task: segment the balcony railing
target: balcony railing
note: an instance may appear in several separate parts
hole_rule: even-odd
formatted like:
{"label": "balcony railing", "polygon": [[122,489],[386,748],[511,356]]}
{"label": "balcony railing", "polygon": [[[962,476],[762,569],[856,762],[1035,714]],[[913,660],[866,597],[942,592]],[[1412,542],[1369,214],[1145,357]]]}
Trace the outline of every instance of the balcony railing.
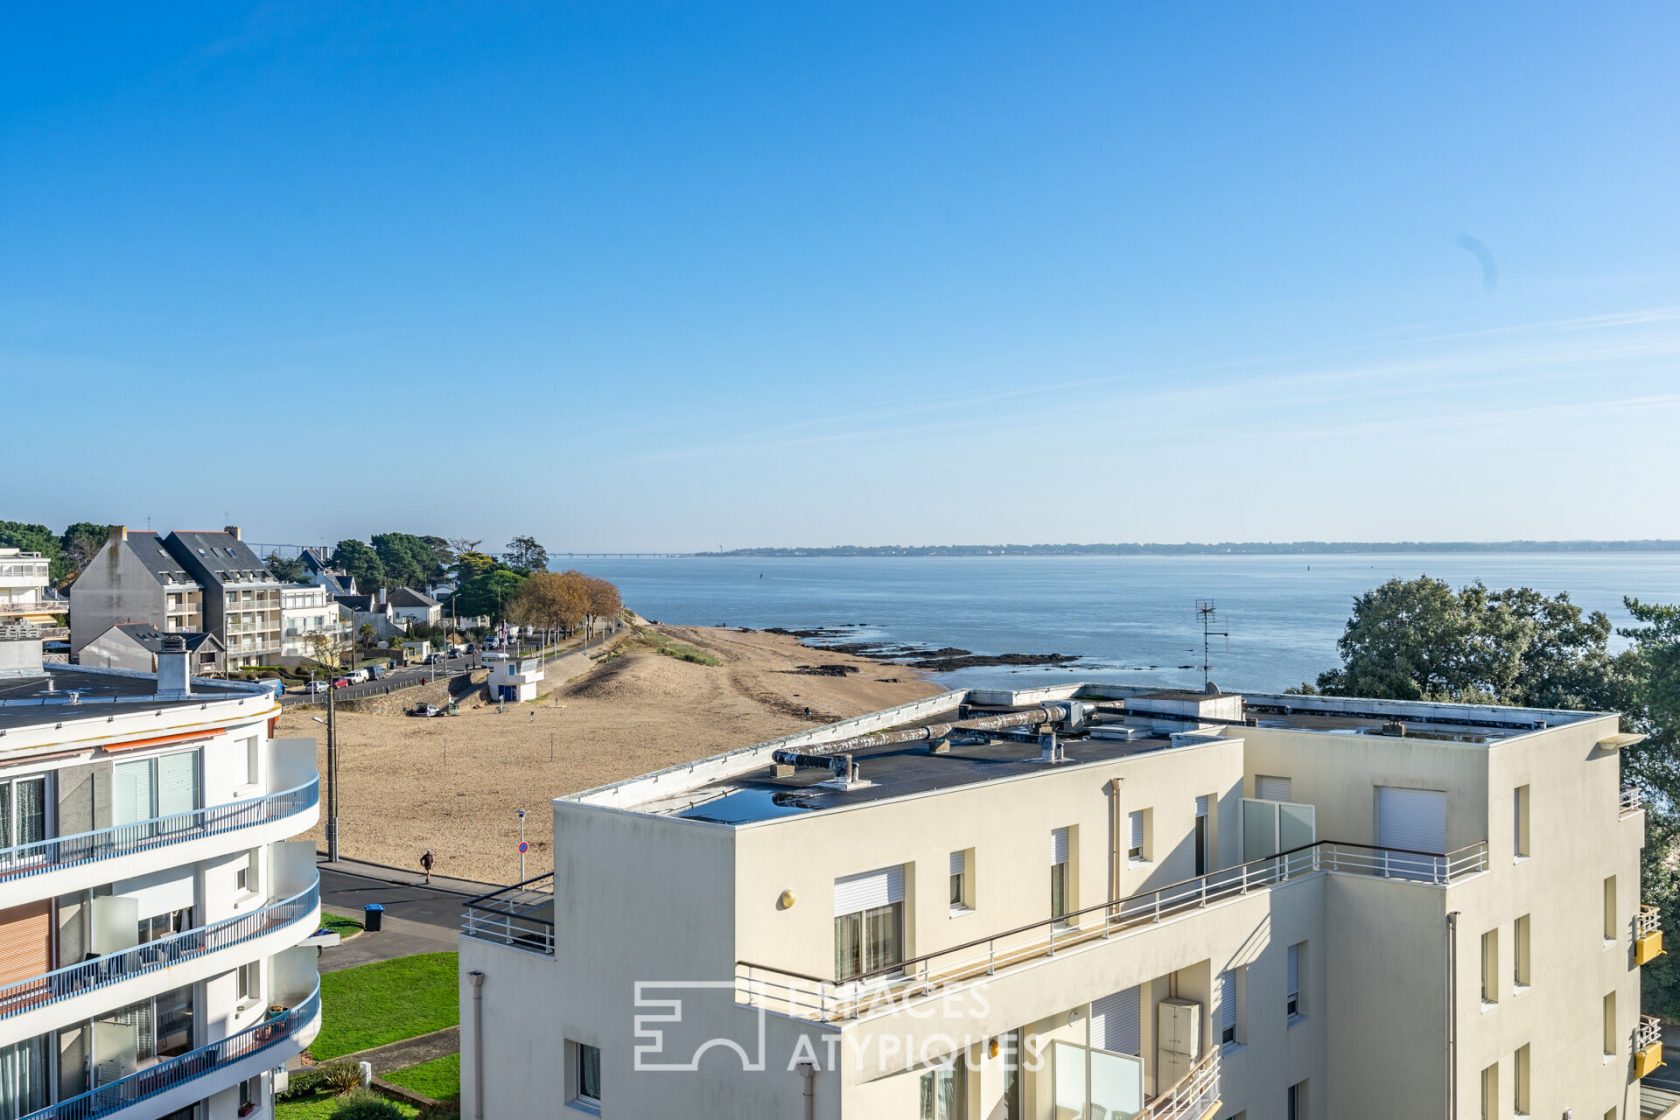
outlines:
{"label": "balcony railing", "polygon": [[138,853],[247,828],[282,819],[319,804],[319,778],[312,778],[307,783],[270,795],[22,845],[0,851],[0,882],[43,874],[67,868]]}
{"label": "balcony railing", "polygon": [[91,1120],[135,1106],[294,1038],[316,1020],[320,1010],[319,987],[298,1005],[238,1033],[134,1073],[57,1104],[28,1114],[22,1120]]}
{"label": "balcony railing", "polygon": [[1653,905],[1641,905],[1640,909],[1635,918],[1635,936],[1637,937],[1661,931],[1661,918],[1659,908]]}
{"label": "balcony railing", "polygon": [[23,1014],[50,1002],[65,999],[178,965],[245,942],[296,921],[313,911],[319,902],[318,884],[286,899],[221,922],[152,941],[124,951],[94,958],[0,988],[0,1021]]}
{"label": "balcony railing", "polygon": [[553,957],[555,950],[552,883],[553,872],[523,882],[471,900],[465,904],[462,929],[467,936]]}
{"label": "balcony railing", "polygon": [[1634,1048],[1637,1050],[1661,1043],[1662,1038],[1662,1023],[1659,1017],[1642,1015],[1634,1036]]}
{"label": "balcony railing", "polygon": [[1619,809],[1619,816],[1624,817],[1642,810],[1642,793],[1638,787],[1625,787],[1620,790]]}
{"label": "balcony railing", "polygon": [[1180,1081],[1148,1103],[1134,1120],[1203,1120],[1220,1101],[1220,1047],[1214,1046]]}
{"label": "balcony railing", "polygon": [[736,962],[736,1001],[823,1020],[848,1019],[958,984],[995,975],[998,971],[1156,923],[1169,917],[1317,873],[1351,874],[1443,886],[1488,869],[1488,854],[1485,840],[1445,854],[1326,841],[1311,844],[1152,890],[951,947],[846,980],[817,977],[745,961]]}

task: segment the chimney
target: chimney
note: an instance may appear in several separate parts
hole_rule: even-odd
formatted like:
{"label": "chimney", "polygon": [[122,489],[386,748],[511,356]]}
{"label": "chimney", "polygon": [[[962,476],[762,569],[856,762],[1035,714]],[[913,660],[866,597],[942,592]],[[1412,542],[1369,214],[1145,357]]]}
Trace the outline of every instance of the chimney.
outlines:
{"label": "chimney", "polygon": [[127,540],[128,532],[126,526],[120,525],[113,525],[110,530],[109,536],[111,541],[121,542]]}
{"label": "chimney", "polygon": [[386,588],[382,587],[378,591],[378,604],[382,607],[386,605],[387,601],[387,592]]}
{"label": "chimney", "polygon": [[189,667],[189,657],[185,638],[178,634],[164,635],[161,650],[157,656],[157,694],[160,699],[183,699],[191,695],[191,681]]}
{"label": "chimney", "polygon": [[231,536],[236,540],[242,540],[242,534],[239,526],[224,526],[224,532]]}

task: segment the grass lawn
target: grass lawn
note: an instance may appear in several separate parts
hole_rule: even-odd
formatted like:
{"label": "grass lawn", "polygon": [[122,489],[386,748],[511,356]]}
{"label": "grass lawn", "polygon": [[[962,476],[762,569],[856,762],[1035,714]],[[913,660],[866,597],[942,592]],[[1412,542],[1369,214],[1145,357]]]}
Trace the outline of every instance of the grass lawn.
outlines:
{"label": "grass lawn", "polygon": [[347,939],[362,932],[363,928],[361,921],[345,915],[322,909],[320,913],[321,927],[340,935],[341,939]]}
{"label": "grass lawn", "polygon": [[[343,1098],[327,1093],[319,1093],[291,1100],[276,1101],[274,1107],[274,1120],[329,1120]],[[391,1101],[406,1119],[418,1117],[419,1111],[413,1106],[401,1101]]]}
{"label": "grass lawn", "polygon": [[385,1080],[436,1100],[454,1102],[458,1100],[460,1093],[460,1054],[452,1054],[382,1075]]}
{"label": "grass lawn", "polygon": [[438,952],[366,964],[321,975],[322,1029],[309,1050],[317,1060],[325,1060],[459,1024],[456,952]]}

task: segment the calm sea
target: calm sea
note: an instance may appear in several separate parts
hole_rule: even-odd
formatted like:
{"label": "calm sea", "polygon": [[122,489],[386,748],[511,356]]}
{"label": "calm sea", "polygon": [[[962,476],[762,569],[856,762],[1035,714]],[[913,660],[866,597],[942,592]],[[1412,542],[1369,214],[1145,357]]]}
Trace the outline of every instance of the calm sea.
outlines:
{"label": "calm sea", "polygon": [[619,585],[627,604],[651,619],[672,623],[801,629],[855,624],[856,639],[934,647],[955,646],[981,653],[1069,653],[1082,658],[1073,668],[977,668],[941,675],[950,684],[1020,686],[1058,678],[1200,686],[1201,635],[1195,600],[1212,599],[1217,603],[1219,628],[1231,632],[1212,643],[1213,679],[1228,689],[1275,690],[1310,679],[1337,664],[1336,645],[1355,596],[1391,577],[1428,574],[1458,585],[1480,579],[1491,587],[1528,586],[1549,594],[1567,591],[1576,602],[1626,625],[1623,596],[1663,602],[1680,602],[1680,554],[1593,553],[1294,556],[866,558],[710,558],[589,560],[578,565]]}

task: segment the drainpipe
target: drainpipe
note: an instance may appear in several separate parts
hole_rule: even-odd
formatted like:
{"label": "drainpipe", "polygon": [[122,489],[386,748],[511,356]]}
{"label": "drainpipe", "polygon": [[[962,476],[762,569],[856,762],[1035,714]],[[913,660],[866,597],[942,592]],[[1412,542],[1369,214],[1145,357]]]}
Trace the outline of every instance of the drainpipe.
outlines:
{"label": "drainpipe", "polygon": [[1109,827],[1110,839],[1108,897],[1111,903],[1121,897],[1120,891],[1121,817],[1121,791],[1124,779],[1114,776],[1109,783],[1110,805],[1110,816]]}
{"label": "drainpipe", "polygon": [[1446,976],[1446,1024],[1447,1046],[1446,1089],[1447,1098],[1445,1115],[1448,1120],[1456,1120],[1458,1115],[1457,1102],[1457,1034],[1456,1023],[1458,947],[1457,940],[1459,911],[1447,913]]}
{"label": "drainpipe", "polygon": [[814,1080],[816,1072],[814,1064],[807,1060],[800,1063],[797,1068],[803,1083],[803,1112],[804,1120],[815,1120]]}
{"label": "drainpipe", "polygon": [[482,971],[474,970],[467,973],[473,989],[472,1023],[473,1027],[473,1111],[472,1120],[484,1120],[484,1061],[482,991],[485,975]]}

